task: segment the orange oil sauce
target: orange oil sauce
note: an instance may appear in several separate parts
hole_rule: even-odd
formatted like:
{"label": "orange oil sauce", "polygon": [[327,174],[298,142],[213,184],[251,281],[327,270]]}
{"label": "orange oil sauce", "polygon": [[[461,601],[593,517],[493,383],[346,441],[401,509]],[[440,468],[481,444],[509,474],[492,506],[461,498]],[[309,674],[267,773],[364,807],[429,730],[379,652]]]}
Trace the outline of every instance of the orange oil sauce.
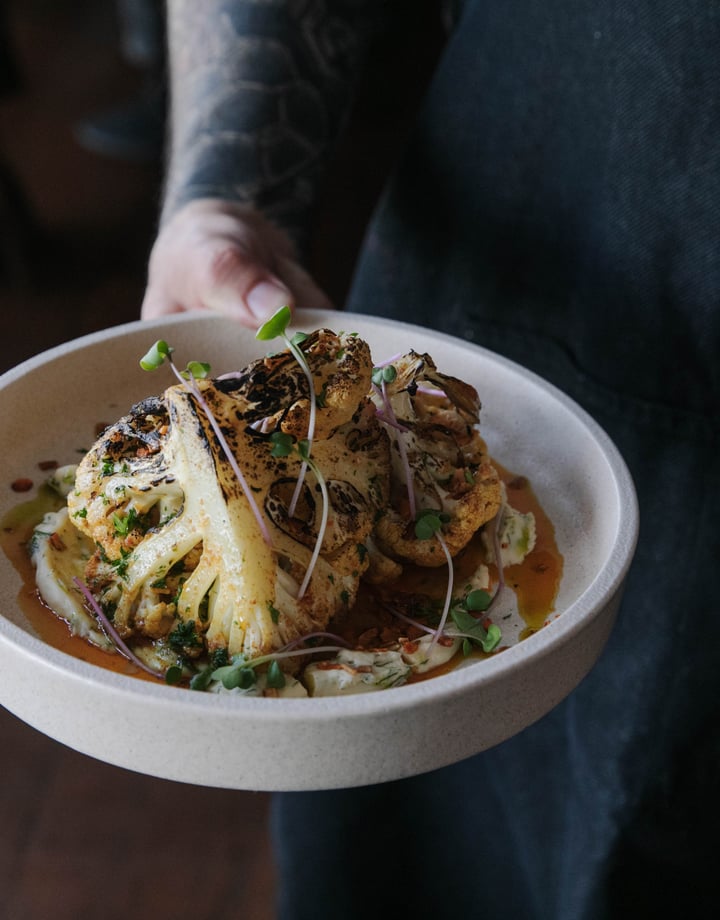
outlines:
{"label": "orange oil sauce", "polygon": [[35,498],[20,505],[7,514],[0,524],[0,546],[22,579],[22,586],[17,597],[18,605],[32,628],[41,640],[51,646],[76,658],[113,671],[151,681],[155,680],[122,655],[105,652],[80,637],[72,635],[68,623],[56,614],[42,601],[36,588],[34,568],[29,557],[28,545],[34,529],[46,512],[60,508],[61,500],[47,488],[41,488]]}
{"label": "orange oil sauce", "polygon": [[[50,646],[84,661],[121,673],[154,681],[121,654],[110,654],[71,634],[68,624],[52,612],[39,596],[35,585],[34,570],[27,550],[33,529],[45,513],[59,507],[59,499],[44,487],[36,497],[12,510],[0,524],[0,546],[20,575],[23,583],[17,598],[20,608],[37,635]],[[495,464],[507,488],[509,503],[519,511],[534,513],[536,523],[536,546],[521,564],[505,569],[506,583],[516,594],[519,613],[527,625],[520,638],[524,638],[542,627],[553,610],[563,570],[563,558],[557,547],[553,525],[541,506],[527,478],[516,475]],[[374,633],[380,643],[401,633],[407,635],[407,627],[399,628],[399,621],[379,606],[377,596],[370,586],[362,585],[355,608],[329,627],[354,643],[370,631]],[[397,583],[383,587],[383,595],[423,595],[436,600],[444,599],[447,588],[447,566],[441,565],[436,568],[406,567]],[[485,558],[482,542],[477,534],[454,561],[454,582],[458,593]],[[427,674],[414,676],[412,680],[421,680],[453,670],[457,657]],[[495,566],[489,567],[492,582],[497,580]],[[367,647],[375,644],[371,639]]]}

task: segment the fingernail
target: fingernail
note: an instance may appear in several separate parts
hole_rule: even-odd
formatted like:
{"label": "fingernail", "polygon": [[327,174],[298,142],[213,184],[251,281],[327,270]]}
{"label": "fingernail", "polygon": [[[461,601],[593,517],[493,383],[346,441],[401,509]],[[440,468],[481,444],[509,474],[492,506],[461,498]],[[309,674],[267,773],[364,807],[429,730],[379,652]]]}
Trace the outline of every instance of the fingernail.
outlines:
{"label": "fingernail", "polygon": [[290,301],[290,293],[288,289],[276,283],[264,281],[259,283],[249,291],[246,297],[246,303],[251,312],[259,319],[264,319],[268,317]]}

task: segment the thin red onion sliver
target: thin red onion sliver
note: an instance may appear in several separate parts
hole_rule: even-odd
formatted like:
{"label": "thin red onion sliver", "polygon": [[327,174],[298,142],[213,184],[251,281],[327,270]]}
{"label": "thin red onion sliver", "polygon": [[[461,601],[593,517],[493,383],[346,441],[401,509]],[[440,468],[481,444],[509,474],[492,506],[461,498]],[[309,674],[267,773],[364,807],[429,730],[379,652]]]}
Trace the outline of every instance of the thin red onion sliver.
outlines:
{"label": "thin red onion sliver", "polygon": [[[278,651],[283,652],[289,651],[296,648],[302,643],[315,638],[324,638],[334,640],[337,644],[349,648],[353,647],[349,643],[340,636],[331,632],[321,631],[317,631],[299,637],[286,644],[283,648]],[[305,651],[311,652],[317,649],[311,648]]]}
{"label": "thin red onion sliver", "polygon": [[504,569],[502,565],[502,559],[500,539],[500,533],[504,511],[503,505],[501,504],[494,521],[492,538],[498,576],[498,583],[497,588],[489,605],[488,609],[494,604],[505,585]]}
{"label": "thin red onion sliver", "polygon": [[[406,479],[406,484],[408,496],[409,514],[410,520],[414,520],[416,516],[416,504],[411,470],[407,453],[407,449],[404,440],[399,436],[396,441],[400,455]],[[383,379],[381,393],[384,407],[388,417],[387,423],[401,430],[403,430],[395,414],[387,393],[386,383]]]}
{"label": "thin red onion sliver", "polygon": [[156,678],[164,680],[164,673],[158,671],[145,664],[127,645],[117,631],[88,587],[79,577],[75,576],[73,582],[81,592],[103,627],[108,636],[119,651],[142,670]]}
{"label": "thin red onion sliver", "polygon": [[446,558],[448,567],[448,583],[445,602],[440,622],[437,629],[434,633],[432,640],[428,649],[428,659],[430,656],[435,646],[443,634],[452,602],[452,594],[454,583],[454,567],[452,557],[445,541],[439,530],[434,534],[442,548]]}
{"label": "thin red onion sliver", "polygon": [[396,353],[396,354],[385,360],[376,364],[375,367],[384,367],[388,366],[396,361],[405,355],[402,353]]}
{"label": "thin red onion sliver", "polygon": [[447,397],[445,391],[438,388],[432,388],[419,385],[418,384],[417,391],[425,395],[437,397]]}
{"label": "thin red onion sliver", "polygon": [[[308,445],[308,456],[311,455],[313,442],[315,434],[315,428],[317,407],[314,389],[314,379],[308,363],[301,349],[285,336],[285,340],[291,352],[300,366],[307,381],[309,389],[309,398],[310,412],[308,423],[307,441]],[[295,489],[288,510],[289,515],[293,518],[308,466],[307,460],[302,460]]]}
{"label": "thin red onion sliver", "polygon": [[219,442],[238,480],[249,503],[260,529],[264,541],[268,546],[272,547],[271,537],[256,501],[231,449],[228,444],[214,414],[207,403],[195,381],[184,378],[171,359],[169,362],[173,372],[177,378],[189,393],[193,395],[208,419]]}

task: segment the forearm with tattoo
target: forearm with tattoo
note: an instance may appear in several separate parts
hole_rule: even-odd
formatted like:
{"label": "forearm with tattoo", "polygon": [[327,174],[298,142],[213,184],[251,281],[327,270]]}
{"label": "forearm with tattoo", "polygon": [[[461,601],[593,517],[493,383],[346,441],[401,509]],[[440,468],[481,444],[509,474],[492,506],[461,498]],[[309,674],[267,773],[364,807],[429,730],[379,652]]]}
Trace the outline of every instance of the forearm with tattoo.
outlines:
{"label": "forearm with tattoo", "polygon": [[373,23],[373,0],[168,0],[168,30],[172,105],[171,150],[163,216],[165,220],[186,202],[201,197],[217,197],[251,204],[295,234],[307,220],[325,157],[346,114],[365,43]]}

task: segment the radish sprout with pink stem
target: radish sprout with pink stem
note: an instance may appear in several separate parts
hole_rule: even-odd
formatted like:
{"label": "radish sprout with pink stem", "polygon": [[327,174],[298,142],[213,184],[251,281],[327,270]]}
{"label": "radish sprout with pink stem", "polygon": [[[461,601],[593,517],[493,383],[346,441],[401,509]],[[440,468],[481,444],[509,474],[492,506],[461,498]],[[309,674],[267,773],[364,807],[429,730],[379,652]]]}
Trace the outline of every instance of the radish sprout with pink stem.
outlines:
{"label": "radish sprout with pink stem", "polygon": [[442,535],[441,530],[443,521],[448,519],[447,514],[430,509],[424,509],[418,515],[415,526],[415,534],[418,539],[430,539],[434,536],[438,541],[447,560],[448,572],[448,581],[445,600],[439,624],[433,635],[428,651],[428,659],[435,646],[443,634],[445,626],[451,607],[454,582],[454,568],[453,561],[445,540]]}
{"label": "radish sprout with pink stem", "polygon": [[[310,410],[308,424],[307,440],[308,446],[308,459],[312,450],[315,428],[317,405],[317,398],[315,393],[313,376],[305,356],[299,347],[299,343],[308,337],[303,333],[297,333],[292,339],[287,336],[286,330],[291,320],[292,316],[289,306],[285,305],[278,310],[275,314],[259,328],[256,334],[256,338],[261,341],[268,341],[279,337],[283,339],[300,366],[308,382]],[[303,459],[294,494],[289,507],[289,515],[293,517],[307,468],[309,464],[307,459]]]}
{"label": "radish sprout with pink stem", "polygon": [[342,645],[328,645],[302,649],[291,649],[287,647],[283,650],[247,660],[243,655],[236,656],[230,664],[222,666],[212,671],[210,675],[211,680],[221,682],[226,689],[247,689],[255,683],[257,676],[254,670],[264,664],[269,664],[266,676],[268,688],[280,689],[285,686],[286,681],[285,676],[278,663],[282,660],[318,653],[337,653],[342,651],[348,646]]}
{"label": "radish sprout with pink stem", "polygon": [[413,483],[413,479],[405,443],[401,434],[409,430],[398,421],[387,392],[387,384],[393,382],[397,376],[397,371],[393,364],[386,363],[374,367],[372,375],[373,389],[383,402],[383,411],[378,411],[377,415],[380,421],[398,431],[397,444],[400,456],[407,489],[409,511],[408,515],[411,520],[415,519],[416,513],[416,504]]}
{"label": "radish sprout with pink stem", "polygon": [[158,340],[140,361],[140,366],[145,370],[154,371],[167,361],[178,380],[195,399],[209,421],[225,455],[239,482],[252,510],[261,532],[263,539],[268,546],[272,548],[272,541],[265,521],[252,492],[222,431],[218,422],[196,383],[196,379],[201,379],[209,376],[210,364],[193,361],[188,363],[186,372],[179,372],[172,358],[173,349],[163,340]]}
{"label": "radish sprout with pink stem", "polygon": [[[271,452],[272,456],[277,457],[289,456],[294,450],[314,474],[321,492],[322,500],[322,506],[321,519],[312,555],[298,593],[299,600],[303,597],[307,589],[321,549],[327,527],[330,501],[325,479],[321,471],[309,455],[309,443],[305,440],[300,441],[296,444],[291,436],[282,432],[274,432],[270,439],[273,444]],[[293,513],[289,510],[289,515]]]}

